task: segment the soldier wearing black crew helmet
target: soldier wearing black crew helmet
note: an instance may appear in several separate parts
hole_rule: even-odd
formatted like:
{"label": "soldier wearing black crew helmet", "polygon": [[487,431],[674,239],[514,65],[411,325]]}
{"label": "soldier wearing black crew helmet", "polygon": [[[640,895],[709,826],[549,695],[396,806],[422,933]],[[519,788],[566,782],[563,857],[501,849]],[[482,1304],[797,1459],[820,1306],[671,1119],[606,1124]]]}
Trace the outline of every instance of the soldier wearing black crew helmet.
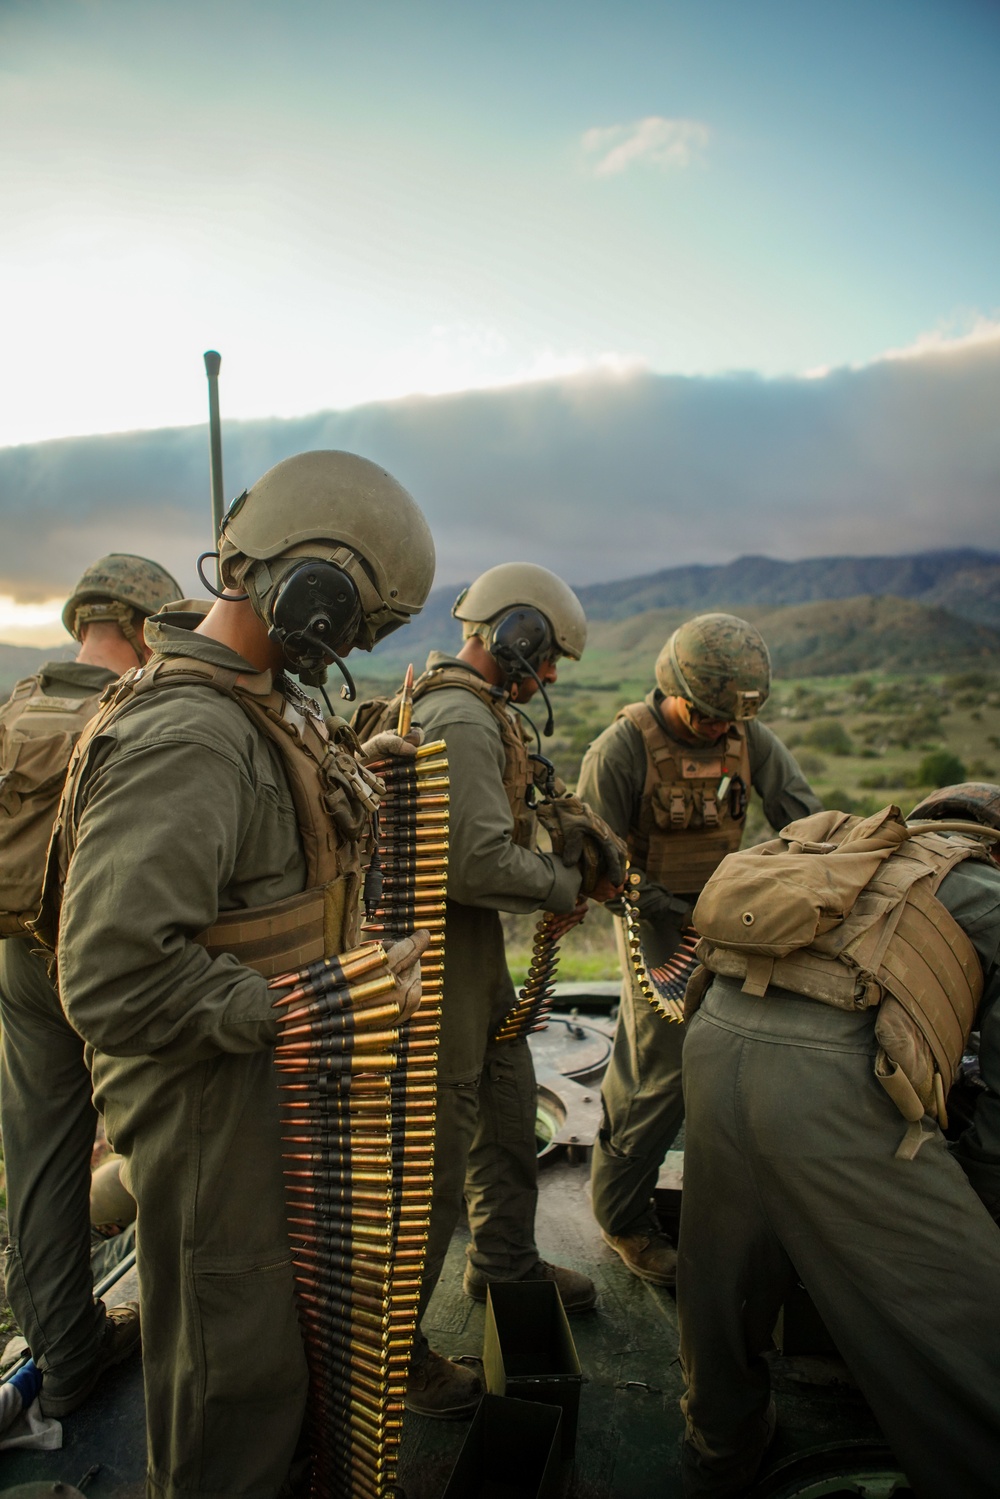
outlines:
{"label": "soldier wearing black crew helmet", "polygon": [[[414,716],[428,737],[447,742],[450,782],[450,845],[433,1200],[421,1304],[422,1315],[437,1282],[464,1197],[472,1230],[463,1287],[470,1296],[484,1301],[488,1281],[553,1279],[569,1313],[594,1306],[594,1283],[576,1271],[540,1260],[534,1230],[537,1195],[536,1085],[526,1038],[497,1042],[492,1039],[515,1002],[499,913],[543,911],[584,914],[587,897],[606,901],[619,888],[624,871],[624,847],[590,810],[563,792],[536,807],[533,783],[547,781],[551,767],[532,757],[517,706],[525,705],[555,682],[559,657],[580,658],[586,639],[586,619],[577,597],[559,577],[534,563],[509,563],[491,568],[461,594],[452,612],[463,624],[464,644],[455,657],[434,651],[414,688]],[[408,1409],[439,1418],[468,1414],[481,1393],[477,1377],[466,1368],[443,1359],[419,1340],[406,1396]],[[363,734],[395,719],[396,703],[357,716]],[[537,821],[546,823],[555,853],[537,851]]]}
{"label": "soldier wearing black crew helmet", "polygon": [[[154,655],[145,670],[124,679],[96,721],[70,771],[60,813],[57,869],[63,880],[59,942],[60,991],[70,1020],[93,1049],[93,1084],[127,1187],[137,1201],[150,1495],[158,1499],[277,1496],[286,1480],[304,1414],[307,1376],[295,1304],[285,1211],[273,1047],[276,1031],[266,977],[355,945],[361,918],[359,899],[379,790],[346,723],[324,718],[287,673],[315,684],[355,646],[366,650],[421,609],[433,577],[434,554],[429,529],[411,496],[383,469],[350,453],[313,451],[280,462],[234,503],[222,527],[219,558],[226,590],[201,622],[167,614],[146,627]],[[420,988],[411,971],[421,943],[408,938],[389,953],[408,1007]],[[375,753],[415,751],[397,739]],[[50,888],[47,916],[58,903],[58,890]]]}
{"label": "soldier wearing black crew helmet", "polygon": [[[746,621],[725,613],[697,615],[672,633],[656,660],[656,687],[642,703],[629,704],[587,750],[577,792],[628,844],[631,869],[639,874],[640,938],[647,967],[662,965],[677,951],[697,895],[723,857],[740,846],[751,787],[761,795],[767,819],[775,828],[820,806],[789,750],[756,718],[770,690],[770,658],[760,633]],[[603,1121],[592,1156],[593,1210],[606,1240],[633,1273],[656,1284],[673,1285],[677,1255],[656,1224],[651,1197],[662,1161],[682,1123],[681,1056],[683,1029],[657,1016],[630,976],[624,932],[618,933],[623,975],[621,1011],[611,1062],[602,1087]]]}
{"label": "soldier wearing black crew helmet", "polygon": [[0,1123],[4,1142],[9,1240],[4,1259],[7,1297],[43,1378],[40,1400],[44,1414],[61,1418],[83,1402],[104,1368],[128,1355],[139,1343],[138,1310],[132,1305],[107,1309],[93,1298],[88,1202],[91,1158],[97,1121],[82,1040],[67,1021],[30,927],[38,913],[49,840],[72,747],[98,709],[101,694],[119,674],[144,662],[150,654],[142,639],[143,620],[180,595],[178,582],[157,563],[130,554],[111,554],[88,566],[62,609],[63,624],[81,647],[74,661],[51,661],[19,683],[0,711],[0,936]]}

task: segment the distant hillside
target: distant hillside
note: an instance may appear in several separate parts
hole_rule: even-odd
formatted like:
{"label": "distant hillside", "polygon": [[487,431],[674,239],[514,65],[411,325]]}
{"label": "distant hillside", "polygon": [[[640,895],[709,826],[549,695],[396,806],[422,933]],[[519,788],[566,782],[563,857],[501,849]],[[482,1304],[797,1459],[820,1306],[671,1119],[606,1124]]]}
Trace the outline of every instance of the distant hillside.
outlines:
{"label": "distant hillside", "polygon": [[1000,626],[1000,555],[968,548],[893,557],[833,557],[787,562],[751,555],[722,566],[690,566],[668,569],[638,578],[585,586],[577,590],[590,619],[622,619],[652,608],[679,608],[697,611],[713,609],[744,610],[751,606],[772,606],[873,595],[891,595],[941,605],[960,615]]}
{"label": "distant hillside", "polygon": [[[1000,628],[1000,554],[968,548],[892,557],[834,557],[788,562],[750,555],[723,566],[696,565],[671,569],[636,578],[576,587],[590,622],[631,620],[655,609],[677,611],[678,620],[694,612],[718,609],[750,615],[753,609],[886,595],[940,607],[961,618]],[[421,664],[429,649],[457,647],[462,632],[449,613],[459,589],[450,585],[433,591],[421,615],[403,631],[395,633],[374,653],[368,671],[390,675],[404,668],[409,659]],[[598,641],[592,627],[591,652]]]}
{"label": "distant hillside", "polygon": [[1000,568],[986,564],[957,572],[939,582],[934,588],[921,596],[921,602],[940,606],[965,618],[993,625],[1000,625]]}
{"label": "distant hillside", "polygon": [[8,695],[17,681],[38,671],[43,663],[50,660],[66,660],[74,657],[78,648],[75,643],[69,642],[62,646],[42,648],[4,644],[0,643],[0,701]]}
{"label": "distant hillside", "polygon": [[[959,618],[942,609],[890,596],[827,601],[768,609],[747,607],[744,615],[758,626],[768,643],[776,673],[782,676],[834,675],[866,671],[953,671],[988,660],[1000,667],[1000,630]],[[620,621],[597,621],[592,627],[584,660],[574,674],[582,681],[608,682],[652,675],[652,664],[666,636],[686,617],[688,611],[657,609]]]}

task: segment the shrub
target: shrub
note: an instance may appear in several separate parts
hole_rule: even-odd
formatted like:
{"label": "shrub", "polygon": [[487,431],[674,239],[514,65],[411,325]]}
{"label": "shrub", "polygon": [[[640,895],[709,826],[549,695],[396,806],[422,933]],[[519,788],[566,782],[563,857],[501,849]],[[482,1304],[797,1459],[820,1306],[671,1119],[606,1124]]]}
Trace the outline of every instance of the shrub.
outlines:
{"label": "shrub", "polygon": [[839,720],[830,718],[819,720],[812,724],[804,737],[803,742],[815,749],[824,751],[835,756],[847,756],[853,752],[853,744],[845,728]]}
{"label": "shrub", "polygon": [[941,749],[933,751],[922,759],[916,775],[921,785],[926,785],[936,788],[960,782],[966,779],[966,767],[958,757],[948,750]]}

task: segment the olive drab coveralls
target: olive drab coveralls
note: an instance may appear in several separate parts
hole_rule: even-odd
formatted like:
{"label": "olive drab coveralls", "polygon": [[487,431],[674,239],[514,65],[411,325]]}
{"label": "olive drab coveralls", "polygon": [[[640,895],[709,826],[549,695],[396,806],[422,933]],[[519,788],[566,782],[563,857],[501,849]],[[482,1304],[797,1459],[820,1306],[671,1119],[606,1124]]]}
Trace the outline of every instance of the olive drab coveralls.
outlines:
{"label": "olive drab coveralls", "polygon": [[330,731],[294,684],[254,670],[222,644],[160,619],[145,626],[155,656],[143,670],[123,677],[71,770],[61,811],[60,860],[66,871],[59,935],[59,980],[67,1015],[89,1045],[96,1102],[105,1115],[108,1137],[124,1158],[122,1177],[138,1203],[138,1248],[148,1440],[148,1492],[157,1499],[203,1499],[224,1494],[270,1499],[283,1484],[300,1433],[308,1379],[296,1311],[282,1183],[277,1090],[272,1058],[275,1029],[266,977],[357,942],[360,870],[370,844],[370,778],[358,767],[347,726]]}
{"label": "olive drab coveralls", "polygon": [[[952,1152],[929,1113],[920,1123],[924,1141],[907,1159],[905,1119],[877,1074],[881,1004],[863,1009],[809,997],[775,983],[746,985],[737,977],[715,976],[685,1031],[685,1170],[677,1281],[687,1431],[682,1462],[686,1496],[744,1495],[762,1459],[773,1422],[766,1353],[779,1307],[797,1278],[803,1282],[920,1499],[995,1499],[1000,1480],[1000,1232],[960,1166],[965,1151],[982,1171],[992,1160],[993,1198],[1000,1155],[997,1108],[1000,1085],[1000,869],[970,857],[945,874],[935,894],[947,920],[938,922],[947,952],[930,939],[913,964],[905,950],[886,970],[909,977],[925,958],[930,975],[950,975],[969,940],[982,973],[975,973],[985,1110]],[[952,919],[960,930],[951,944],[945,927]]]}
{"label": "olive drab coveralls", "polygon": [[537,1197],[536,1085],[527,1039],[494,1043],[491,1038],[517,997],[508,971],[499,912],[570,911],[575,903],[581,876],[553,855],[534,851],[535,819],[525,800],[530,779],[527,752],[516,713],[506,706],[506,696],[462,661],[434,651],[414,689],[414,717],[429,740],[446,740],[450,780],[450,842],[433,1199],[420,1312],[424,1311],[435,1288],[465,1195],[471,1234],[469,1261],[488,1278],[513,1279],[527,1272],[539,1260],[533,1232]]}
{"label": "olive drab coveralls", "polygon": [[[628,843],[631,868],[639,872],[640,937],[647,966],[660,966],[676,951],[700,889],[724,856],[739,846],[745,821],[745,799],[752,786],[761,795],[767,820],[776,828],[821,807],[793,757],[769,728],[755,720],[735,724],[717,744],[689,745],[670,736],[658,709],[664,696],[657,688],[641,704],[628,705],[585,752],[577,792]],[[675,1139],[684,1116],[681,1076],[682,1026],[664,1021],[643,997],[632,979],[621,920],[615,932],[623,976],[620,1013],[610,1063],[602,1085],[603,1120],[592,1157],[592,1189],[594,1216],[607,1234],[618,1236],[656,1231],[650,1200],[664,1156]],[[737,779],[746,785],[741,796]]]}
{"label": "olive drab coveralls", "polygon": [[66,1019],[38,944],[25,924],[38,913],[47,847],[72,746],[98,707],[100,695],[116,674],[100,666],[59,661],[47,663],[37,676],[20,681],[0,715],[0,932],[0,1112],[6,1181],[9,1242],[5,1252],[5,1292],[50,1394],[79,1386],[98,1359],[104,1327],[104,1305],[94,1299],[90,1255],[90,1168],[97,1123],[83,1041]]}

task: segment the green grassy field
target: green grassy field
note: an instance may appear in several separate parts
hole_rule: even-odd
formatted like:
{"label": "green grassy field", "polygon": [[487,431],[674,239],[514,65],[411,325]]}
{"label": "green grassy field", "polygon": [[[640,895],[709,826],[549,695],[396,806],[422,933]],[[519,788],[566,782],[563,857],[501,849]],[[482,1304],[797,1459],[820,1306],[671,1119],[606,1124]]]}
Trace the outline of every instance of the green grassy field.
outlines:
{"label": "green grassy field", "polygon": [[[986,666],[952,674],[921,676],[880,673],[801,678],[776,682],[762,717],[792,751],[825,806],[866,815],[893,801],[906,813],[940,780],[927,771],[946,771],[945,779],[1000,779],[1000,670]],[[542,745],[567,783],[574,785],[586,746],[611,721],[620,705],[643,696],[650,683],[634,680],[617,687],[600,682],[600,663],[587,663],[597,680],[580,681],[581,667],[564,668],[553,694],[557,732]],[[616,978],[618,971],[610,920],[604,912],[591,911],[583,928],[570,934],[563,945],[559,976],[567,982]],[[529,963],[533,920],[505,917],[510,967],[516,983],[522,983]],[[745,843],[770,836],[759,799],[752,798]]]}

